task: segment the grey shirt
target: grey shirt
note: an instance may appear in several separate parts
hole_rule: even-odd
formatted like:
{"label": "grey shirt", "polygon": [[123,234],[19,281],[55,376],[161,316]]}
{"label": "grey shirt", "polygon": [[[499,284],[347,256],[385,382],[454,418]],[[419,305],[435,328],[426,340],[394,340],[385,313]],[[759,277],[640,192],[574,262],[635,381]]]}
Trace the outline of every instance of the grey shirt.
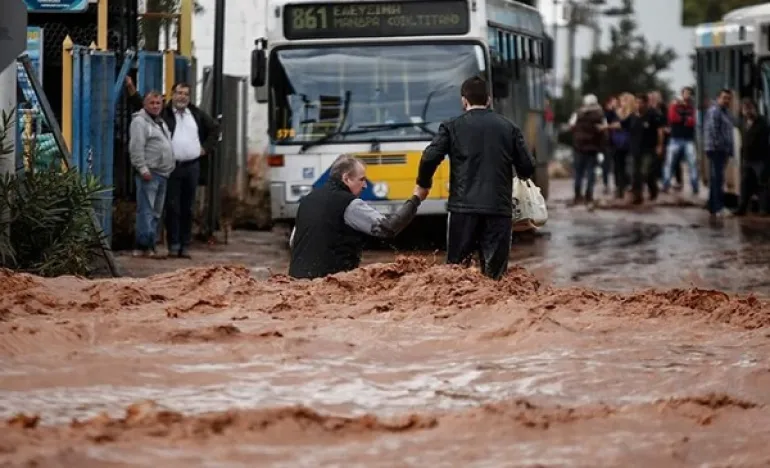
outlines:
{"label": "grey shirt", "polygon": [[130,127],[129,153],[132,165],[142,174],[153,172],[165,177],[169,176],[175,167],[170,131],[161,117],[154,118],[143,109],[134,114]]}
{"label": "grey shirt", "polygon": [[[363,200],[357,198],[350,202],[344,213],[344,218],[345,224],[354,229],[365,234],[382,238],[387,238],[394,237],[404,229],[412,220],[415,216],[421,201],[418,197],[412,196],[395,212],[389,215],[384,215]],[[293,247],[294,236],[296,229],[295,227],[291,234],[289,242],[290,247]]]}

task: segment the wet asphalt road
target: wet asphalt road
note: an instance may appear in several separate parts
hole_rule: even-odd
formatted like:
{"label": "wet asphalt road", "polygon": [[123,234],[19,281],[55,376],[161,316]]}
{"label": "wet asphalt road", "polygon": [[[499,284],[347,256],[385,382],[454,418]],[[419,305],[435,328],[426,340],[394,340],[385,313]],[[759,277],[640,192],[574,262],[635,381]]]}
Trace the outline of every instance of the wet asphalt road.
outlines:
{"label": "wet asphalt road", "polygon": [[537,238],[519,241],[514,247],[512,258],[527,267],[542,270],[555,282],[561,284],[577,284],[611,290],[626,290],[647,287],[671,287],[694,286],[770,296],[770,219],[728,219],[718,223],[711,223],[706,211],[695,208],[657,208],[650,212],[595,211],[589,214],[578,209],[556,208],[547,226]]}

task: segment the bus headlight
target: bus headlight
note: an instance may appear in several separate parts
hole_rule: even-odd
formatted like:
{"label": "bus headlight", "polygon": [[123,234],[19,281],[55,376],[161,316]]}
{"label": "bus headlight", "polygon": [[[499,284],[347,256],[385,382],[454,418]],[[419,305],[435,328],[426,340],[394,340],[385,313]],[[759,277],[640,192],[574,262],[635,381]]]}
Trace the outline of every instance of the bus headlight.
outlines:
{"label": "bus headlight", "polygon": [[374,195],[379,198],[384,198],[388,196],[389,190],[388,184],[384,182],[378,182],[373,185],[372,190]]}
{"label": "bus headlight", "polygon": [[312,186],[308,185],[292,185],[291,187],[291,191],[292,195],[300,197],[302,197],[308,194],[312,190]]}

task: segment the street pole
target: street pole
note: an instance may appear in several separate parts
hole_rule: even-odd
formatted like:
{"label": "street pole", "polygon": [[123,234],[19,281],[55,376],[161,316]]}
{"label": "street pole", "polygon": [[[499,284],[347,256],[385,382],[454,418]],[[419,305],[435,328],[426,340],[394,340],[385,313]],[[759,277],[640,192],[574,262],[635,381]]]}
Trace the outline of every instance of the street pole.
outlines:
{"label": "street pole", "polygon": [[567,28],[567,59],[566,63],[567,67],[567,76],[566,80],[570,90],[574,89],[575,84],[576,40],[576,36],[579,19],[578,15],[580,14],[578,10],[579,6],[574,0],[567,0],[568,9],[569,14]]}
{"label": "street pole", "polygon": [[18,119],[15,112],[17,107],[17,97],[16,93],[17,87],[17,69],[16,62],[14,61],[0,73],[0,110],[0,114],[7,114],[12,113],[13,117],[8,128],[3,128],[5,135],[5,140],[0,142],[2,153],[4,153],[8,150],[9,154],[2,154],[0,162],[0,176],[4,176],[15,172],[16,158],[16,143]]}
{"label": "street pole", "polygon": [[[16,159],[16,140],[18,129],[18,119],[15,111],[18,105],[16,93],[17,85],[16,81],[17,77],[17,71],[16,62],[14,61],[0,73],[0,111],[0,115],[5,114],[12,113],[11,121],[8,127],[4,127],[3,130],[5,137],[0,143],[0,178],[15,173]],[[11,214],[8,212],[1,212],[2,221],[6,222]],[[10,236],[10,230],[0,234],[0,236]],[[4,126],[6,122],[0,122],[0,125]]]}
{"label": "street pole", "polygon": [[558,54],[558,10],[559,0],[553,0],[553,14],[552,37],[552,58],[553,68],[552,72],[553,86],[553,95],[556,96],[559,92],[558,88],[557,71],[556,61]]}
{"label": "street pole", "polygon": [[208,196],[207,219],[208,237],[209,241],[213,241],[213,235],[217,228],[219,192],[219,162],[223,156],[223,146],[221,136],[222,113],[223,105],[222,101],[223,91],[223,64],[224,42],[225,8],[225,0],[216,0],[215,15],[214,48],[212,86],[212,114],[220,125],[220,130],[215,157],[209,156],[209,176],[207,186]]}

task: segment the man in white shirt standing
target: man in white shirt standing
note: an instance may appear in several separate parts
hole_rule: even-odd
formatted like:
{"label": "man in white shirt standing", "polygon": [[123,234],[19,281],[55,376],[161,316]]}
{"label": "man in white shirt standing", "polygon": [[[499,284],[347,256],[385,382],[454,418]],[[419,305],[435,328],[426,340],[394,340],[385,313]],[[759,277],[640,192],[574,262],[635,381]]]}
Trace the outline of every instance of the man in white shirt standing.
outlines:
{"label": "man in white shirt standing", "polygon": [[163,112],[163,116],[172,134],[172,144],[176,167],[169,178],[166,203],[166,227],[168,252],[169,256],[176,256],[190,259],[189,248],[192,236],[192,230],[196,192],[200,175],[200,159],[213,153],[218,138],[219,126],[208,114],[190,103],[190,86],[185,83],[178,83],[174,86],[172,100]]}

